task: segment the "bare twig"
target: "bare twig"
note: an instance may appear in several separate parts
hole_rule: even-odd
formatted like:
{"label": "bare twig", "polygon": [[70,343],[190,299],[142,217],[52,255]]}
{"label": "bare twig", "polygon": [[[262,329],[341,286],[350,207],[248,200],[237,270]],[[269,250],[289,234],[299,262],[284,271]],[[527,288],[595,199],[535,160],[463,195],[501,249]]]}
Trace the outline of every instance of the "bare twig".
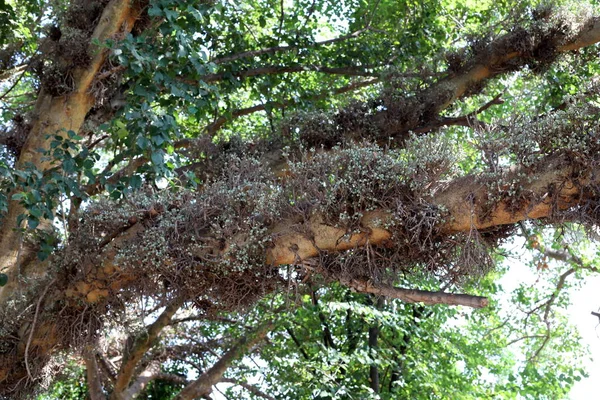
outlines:
{"label": "bare twig", "polygon": [[[214,59],[211,61],[217,65],[247,57],[254,57],[265,54],[270,54],[279,52],[283,52],[295,50],[300,47],[295,45],[293,46],[277,46],[255,50],[247,51]],[[365,27],[346,35],[327,40],[315,42],[309,45],[310,47],[323,46],[346,40],[355,38],[367,31],[370,27]]]}
{"label": "bare twig", "polygon": [[255,386],[235,379],[227,378],[222,378],[219,382],[229,383],[242,387],[247,390],[252,394],[256,396],[264,398],[270,400],[275,400],[275,398],[265,393],[260,390]]}
{"label": "bare twig", "polygon": [[50,287],[57,281],[55,277],[50,283],[48,283],[37,302],[35,313],[30,332],[25,349],[24,360],[27,372],[29,379],[34,380],[33,376],[32,376],[29,364],[28,359],[29,350],[35,329],[38,317],[41,304],[45,297]]}

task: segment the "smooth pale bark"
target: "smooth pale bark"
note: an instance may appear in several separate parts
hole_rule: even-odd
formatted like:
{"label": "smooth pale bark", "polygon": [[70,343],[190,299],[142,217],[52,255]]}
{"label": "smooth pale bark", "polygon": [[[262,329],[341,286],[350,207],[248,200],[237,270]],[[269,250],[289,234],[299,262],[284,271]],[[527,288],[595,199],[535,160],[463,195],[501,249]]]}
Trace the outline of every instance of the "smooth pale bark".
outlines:
{"label": "smooth pale bark", "polygon": [[275,400],[275,398],[263,392],[257,388],[257,387],[247,383],[238,380],[227,378],[223,378],[219,381],[225,383],[229,383],[242,387],[252,394],[257,397],[260,397],[269,400]]}
{"label": "smooth pale bark", "polygon": [[[98,72],[102,67],[109,51],[92,44],[88,52],[94,56],[87,68],[80,68],[73,71],[74,91],[64,96],[54,97],[42,90],[38,96],[32,116],[32,126],[15,167],[21,171],[29,165],[43,171],[53,165],[45,159],[39,149],[49,149],[49,140],[46,135],[64,135],[70,130],[77,132],[83,124],[86,114],[94,104],[95,98],[90,89]],[[0,307],[19,285],[18,275],[34,278],[47,273],[40,263],[31,262],[30,248],[23,245],[22,236],[17,230],[17,217],[25,211],[18,202],[11,201],[7,214],[2,221],[0,232],[0,271],[9,275],[9,283],[0,289]],[[91,42],[97,40],[103,43],[106,39],[122,37],[132,29],[140,10],[134,7],[131,0],[113,0],[106,6],[92,35]]]}
{"label": "smooth pale bark", "polygon": [[122,393],[121,398],[124,400],[130,400],[137,398],[139,394],[143,391],[148,384],[155,379],[160,373],[160,364],[156,362],[152,362],[142,371],[126,390]]}

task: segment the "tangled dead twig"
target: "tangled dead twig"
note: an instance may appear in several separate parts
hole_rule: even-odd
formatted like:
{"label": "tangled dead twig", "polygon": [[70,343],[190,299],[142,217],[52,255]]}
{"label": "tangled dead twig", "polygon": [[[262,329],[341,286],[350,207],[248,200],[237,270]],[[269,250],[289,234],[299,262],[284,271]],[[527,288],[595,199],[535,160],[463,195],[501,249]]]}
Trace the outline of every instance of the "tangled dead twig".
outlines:
{"label": "tangled dead twig", "polygon": [[56,281],[55,277],[45,288],[40,297],[37,303],[33,320],[31,326],[30,333],[27,342],[24,355],[24,360],[28,376],[31,381],[35,380],[31,373],[28,358],[29,350],[33,336],[36,326],[37,321],[39,314],[41,304],[45,297],[50,287],[52,287]]}

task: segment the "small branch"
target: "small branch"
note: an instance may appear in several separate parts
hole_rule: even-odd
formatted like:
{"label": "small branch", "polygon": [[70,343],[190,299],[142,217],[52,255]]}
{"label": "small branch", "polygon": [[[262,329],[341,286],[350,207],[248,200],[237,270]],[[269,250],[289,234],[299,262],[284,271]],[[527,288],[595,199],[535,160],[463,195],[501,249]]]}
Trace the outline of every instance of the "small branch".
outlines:
{"label": "small branch", "polygon": [[180,297],[171,302],[165,309],[155,322],[148,326],[146,330],[135,338],[131,348],[126,351],[123,356],[124,357],[116,380],[112,398],[117,399],[127,388],[133,376],[136,367],[148,349],[152,346],[164,327],[168,325],[174,315],[184,303],[184,299]]}
{"label": "small branch", "polygon": [[264,398],[270,400],[275,400],[275,398],[263,392],[257,388],[253,385],[233,379],[227,378],[222,378],[219,382],[229,383],[242,387],[247,390],[252,394],[256,396]]}
{"label": "small branch", "polygon": [[[268,106],[273,109],[279,109],[295,104],[294,100],[289,99],[284,101],[261,104],[250,107],[232,111],[228,116],[221,116],[215,119],[216,120],[204,128],[208,135],[213,135],[217,132],[228,122],[254,113],[266,110]],[[336,89],[332,91],[325,91],[311,98],[311,100],[318,100],[326,97],[330,95],[338,95],[370,86],[379,82],[379,78],[374,78],[368,80],[356,82],[350,84]],[[125,167],[106,179],[106,183],[115,183],[124,176],[130,175],[137,169],[149,161],[147,157],[141,156],[132,161]],[[105,187],[98,182],[84,186],[82,190],[89,196],[99,194]],[[188,139],[183,139],[174,143],[174,149],[181,149],[190,147],[196,141]],[[112,162],[100,175],[106,174],[113,166]]]}
{"label": "small branch", "polygon": [[325,316],[321,310],[321,308],[318,302],[318,298],[315,290],[311,289],[311,295],[312,303],[315,308],[319,310],[318,315],[320,321],[322,326],[323,343],[326,348],[330,348],[337,349],[337,347],[334,341],[330,330],[329,325]]}
{"label": "small branch", "polygon": [[350,281],[341,281],[341,283],[361,293],[369,293],[386,297],[399,299],[406,302],[413,303],[421,302],[427,305],[441,304],[452,305],[461,305],[476,308],[482,308],[488,306],[489,300],[485,297],[463,294],[457,294],[442,292],[435,292],[412,289],[397,288],[389,285],[380,284],[374,285],[371,281],[354,279]]}
{"label": "small branch", "polygon": [[528,362],[534,361],[549,342],[551,338],[552,325],[550,318],[550,314],[552,307],[558,296],[566,284],[567,278],[579,270],[584,269],[595,272],[599,272],[597,268],[584,264],[583,260],[570,252],[565,250],[564,251],[539,248],[540,252],[545,256],[560,261],[577,265],[569,269],[560,275],[554,290],[548,299],[530,311],[527,312],[528,316],[543,308],[544,310],[542,320],[546,326],[546,331],[544,335],[527,336],[511,341],[509,344],[528,338],[535,338],[544,339],[538,347],[532,356],[528,358]]}
{"label": "small branch", "polygon": [[24,355],[24,360],[27,372],[29,379],[34,380],[33,376],[32,376],[29,364],[28,358],[29,350],[39,314],[40,307],[42,302],[46,295],[50,287],[56,282],[56,277],[45,287],[37,303],[33,321],[32,324],[30,333],[27,342]]}
{"label": "small branch", "polygon": [[[268,107],[272,109],[280,109],[296,103],[297,101],[290,99],[279,102],[270,102],[232,111],[229,116],[220,116],[211,124],[205,127],[205,131],[210,135],[214,135],[219,130],[228,122],[238,118],[258,112],[263,111]],[[325,91],[311,98],[311,100],[318,100],[326,97],[330,95],[336,95],[345,93],[372,85],[379,82],[379,78],[374,78],[369,80],[356,82],[336,89],[333,92]]]}
{"label": "small branch", "polygon": [[306,351],[302,345],[302,344],[298,339],[291,328],[287,327],[285,329],[290,336],[292,340],[293,341],[305,360],[309,360],[310,358]]}
{"label": "small branch", "polygon": [[506,346],[510,346],[511,345],[519,342],[524,340],[531,339],[537,339],[546,338],[547,335],[527,335],[512,340],[507,343]]}
{"label": "small branch", "polygon": [[[373,326],[368,327],[368,346],[374,361],[377,357],[376,356],[378,345],[378,338],[380,333],[380,329],[379,322],[375,321]],[[377,363],[372,362],[369,368],[370,386],[374,393],[379,393],[380,387],[380,374],[379,369]],[[381,309],[383,306],[383,297],[378,297],[376,305],[376,309]]]}
{"label": "small branch", "polygon": [[114,384],[116,380],[116,376],[115,369],[111,362],[108,360],[106,358],[101,352],[96,352],[95,356],[96,356],[97,360],[99,363],[100,368],[109,381]]}
{"label": "small branch", "polygon": [[9,70],[3,71],[0,75],[0,82],[2,82],[9,79],[16,74],[17,74],[24,71],[28,66],[28,64],[22,64],[20,65],[15,67]]}
{"label": "small branch", "polygon": [[160,364],[157,362],[151,362],[139,375],[133,383],[126,390],[123,395],[123,399],[136,399],[139,395],[147,386],[151,382],[157,380],[167,381],[175,384],[184,385],[188,383],[185,377],[173,374],[160,372]]}
{"label": "small branch", "polygon": [[118,236],[122,233],[126,231],[133,226],[138,222],[137,218],[132,217],[127,223],[107,236],[99,243],[98,248],[101,249],[107,245]]}
{"label": "small branch", "polygon": [[[278,52],[283,52],[295,50],[299,48],[299,46],[275,46],[273,47],[256,50],[247,51],[231,55],[218,58],[212,60],[212,63],[219,65],[228,62],[237,60],[242,58],[253,57],[265,54],[270,54]],[[323,46],[346,40],[358,37],[369,29],[368,25],[367,27],[361,29],[346,35],[336,38],[313,43],[309,45],[310,47]]]}
{"label": "small branch", "polygon": [[262,324],[252,333],[243,337],[228,351],[208,370],[204,373],[196,380],[184,388],[173,400],[190,400],[204,396],[209,394],[213,386],[222,380],[224,374],[233,362],[243,355],[253,347],[265,338],[268,333],[275,327],[274,322],[269,321]]}
{"label": "small branch", "polygon": [[[104,188],[106,184],[113,184],[119,181],[122,177],[130,175],[150,160],[146,156],[141,156],[130,161],[127,166],[116,172],[108,178],[106,180],[105,184],[103,185],[98,182],[92,184],[84,185],[83,190],[88,196],[92,196],[98,194]],[[109,165],[105,169],[99,176],[103,176],[109,173],[114,166],[113,162],[109,162]]]}
{"label": "small branch", "polygon": [[20,70],[20,74],[18,77],[8,89],[1,95],[0,96],[0,100],[4,99],[18,84],[24,76],[29,64],[24,68],[25,69]]}
{"label": "small branch", "polygon": [[[255,76],[269,75],[286,73],[307,72],[315,72],[335,75],[358,76],[367,76],[376,77],[380,73],[372,72],[367,72],[368,66],[362,67],[356,67],[352,66],[335,68],[319,66],[267,66],[257,68],[232,72],[225,72],[206,75],[199,78],[206,83],[211,83],[224,80],[226,76],[230,76],[242,79]],[[193,85],[195,85],[199,82],[185,79],[182,82]]]}
{"label": "small branch", "polygon": [[444,126],[462,126],[471,127],[476,124],[482,125],[483,123],[477,120],[477,115],[494,105],[503,104],[504,100],[500,99],[503,93],[500,93],[491,100],[476,110],[468,114],[459,117],[451,118],[442,118],[430,124],[410,130],[414,133],[417,134],[425,133]]}
{"label": "small branch", "polygon": [[547,321],[552,305],[563,288],[568,277],[580,269],[585,269],[594,272],[599,272],[597,268],[584,264],[582,259],[566,251],[559,251],[550,249],[546,249],[541,252],[546,256],[556,260],[574,264],[578,267],[571,268],[561,274],[557,283],[555,289],[550,297],[542,306],[546,306],[543,317],[544,321]]}

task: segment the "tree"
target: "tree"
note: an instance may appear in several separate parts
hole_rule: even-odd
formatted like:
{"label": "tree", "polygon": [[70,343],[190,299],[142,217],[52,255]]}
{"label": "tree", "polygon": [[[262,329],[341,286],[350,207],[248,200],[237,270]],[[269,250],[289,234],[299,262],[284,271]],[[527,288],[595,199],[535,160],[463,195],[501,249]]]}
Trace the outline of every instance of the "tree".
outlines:
{"label": "tree", "polygon": [[[518,300],[533,307],[530,316],[548,327],[537,349],[545,348],[550,336],[550,309],[569,275],[596,268],[563,243],[564,231],[594,230],[597,222],[598,89],[594,79],[598,70],[595,43],[600,41],[600,23],[592,10],[514,2],[471,8],[458,1],[419,3],[396,1],[270,1],[60,0],[0,3],[0,18],[11,25],[2,31],[0,66],[2,119],[0,265],[0,394],[23,397],[45,376],[51,375],[53,360],[75,352],[84,360],[90,398],[131,399],[160,378],[185,387],[175,397],[183,400],[207,395],[232,364],[278,328],[296,296],[317,285],[337,283],[358,292],[416,303],[485,307],[490,303],[478,286],[494,269],[494,253],[504,239],[525,234],[532,249],[573,265],[541,307],[525,290]],[[178,359],[193,363],[193,335],[204,330],[222,350],[205,359],[194,382],[160,369]],[[277,306],[257,308],[249,330],[237,330],[237,341],[220,343],[226,313],[247,310],[266,298]],[[545,227],[561,227],[548,250],[536,240]],[[433,308],[409,306],[428,315]],[[370,332],[374,349],[377,323]]]}

